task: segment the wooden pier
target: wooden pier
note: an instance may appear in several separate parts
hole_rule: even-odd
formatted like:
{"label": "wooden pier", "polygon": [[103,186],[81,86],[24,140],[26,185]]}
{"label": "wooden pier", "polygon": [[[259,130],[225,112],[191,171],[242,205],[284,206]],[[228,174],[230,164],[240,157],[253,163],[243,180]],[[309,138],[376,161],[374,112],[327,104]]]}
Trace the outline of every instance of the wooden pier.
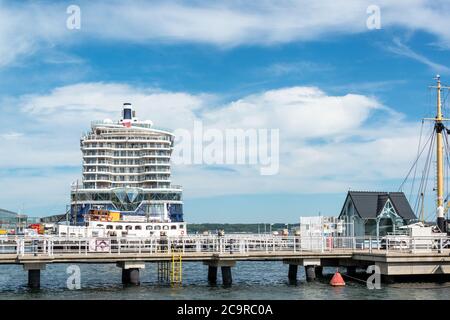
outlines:
{"label": "wooden pier", "polygon": [[[352,237],[286,237],[267,235],[228,235],[223,237],[215,236],[187,236],[175,238],[64,238],[53,236],[23,237],[0,237],[0,264],[22,264],[29,277],[29,286],[40,287],[40,274],[47,264],[64,263],[76,264],[89,263],[113,263],[122,269],[122,283],[139,284],[139,270],[145,268],[145,263],[165,263],[169,265],[176,260],[180,262],[201,262],[209,267],[206,279],[211,283],[216,283],[218,267],[221,271],[223,284],[232,285],[232,268],[241,261],[278,261],[288,265],[288,277],[290,281],[296,281],[298,267],[304,267],[307,280],[313,280],[322,273],[323,267],[345,267],[350,274],[357,268],[366,268],[371,265],[377,265],[384,277],[404,275],[414,276],[423,275],[441,275],[450,274],[450,249],[446,248],[449,239],[409,239],[400,243],[381,243],[372,239],[360,239]],[[179,276],[181,280],[181,269]]]}

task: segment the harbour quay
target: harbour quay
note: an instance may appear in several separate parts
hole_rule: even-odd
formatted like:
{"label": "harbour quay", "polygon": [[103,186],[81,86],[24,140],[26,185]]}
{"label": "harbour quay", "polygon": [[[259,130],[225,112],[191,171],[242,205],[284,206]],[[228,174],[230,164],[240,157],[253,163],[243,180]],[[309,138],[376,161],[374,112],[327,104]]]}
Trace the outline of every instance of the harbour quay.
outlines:
{"label": "harbour quay", "polygon": [[[288,265],[287,276],[290,282],[296,282],[298,267],[304,267],[307,281],[312,281],[323,276],[323,267],[343,268],[349,277],[355,274],[358,268],[366,270],[371,265],[377,266],[383,281],[389,281],[399,276],[417,277],[430,276],[438,278],[450,274],[450,238],[414,237],[389,238],[381,240],[372,238],[344,237],[325,237],[279,236],[264,234],[230,235],[190,235],[179,237],[118,238],[38,236],[33,237],[17,236],[0,237],[0,265],[13,264],[22,265],[24,271],[28,273],[28,286],[39,289],[41,272],[46,272],[46,265],[59,263],[82,264],[115,264],[122,269],[122,280],[123,284],[140,285],[139,275],[146,263],[157,263],[158,279],[169,284],[182,283],[183,263],[200,262],[209,267],[204,280],[216,285],[220,268],[223,285],[232,285],[233,267],[241,261],[278,261],[284,265]],[[255,263],[255,277],[259,274]]]}

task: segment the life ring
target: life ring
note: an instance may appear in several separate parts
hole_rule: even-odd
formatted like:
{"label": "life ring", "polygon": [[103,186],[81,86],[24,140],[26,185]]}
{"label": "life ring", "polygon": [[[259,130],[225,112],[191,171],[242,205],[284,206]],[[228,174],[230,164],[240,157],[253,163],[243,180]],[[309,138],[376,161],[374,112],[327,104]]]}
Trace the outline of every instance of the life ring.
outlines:
{"label": "life ring", "polygon": [[181,230],[181,235],[184,235],[184,230]]}

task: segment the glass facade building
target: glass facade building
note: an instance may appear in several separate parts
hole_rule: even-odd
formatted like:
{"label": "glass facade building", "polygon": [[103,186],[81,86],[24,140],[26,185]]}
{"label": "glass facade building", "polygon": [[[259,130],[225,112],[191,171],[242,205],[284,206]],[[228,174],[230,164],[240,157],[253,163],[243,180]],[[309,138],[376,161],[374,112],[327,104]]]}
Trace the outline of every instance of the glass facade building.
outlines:
{"label": "glass facade building", "polygon": [[0,209],[0,228],[1,230],[5,230],[8,232],[14,231],[15,232],[19,232],[26,228],[28,222],[28,218],[27,216],[22,214],[18,214],[14,212],[2,209]]}

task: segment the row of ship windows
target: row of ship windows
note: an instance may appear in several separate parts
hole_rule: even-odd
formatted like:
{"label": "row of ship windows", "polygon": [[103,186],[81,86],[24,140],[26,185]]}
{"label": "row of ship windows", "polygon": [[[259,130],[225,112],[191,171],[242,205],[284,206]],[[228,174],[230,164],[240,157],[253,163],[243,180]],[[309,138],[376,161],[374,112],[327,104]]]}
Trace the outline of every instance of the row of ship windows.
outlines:
{"label": "row of ship windows", "polygon": [[133,181],[138,181],[138,179],[149,180],[164,179],[162,180],[169,179],[170,175],[171,174],[157,174],[141,176],[137,177],[129,176],[119,176],[111,177],[111,175],[105,174],[97,174],[99,175],[91,174],[85,174],[84,176],[85,180],[100,180],[105,179],[115,181],[126,181],[124,180]]}
{"label": "row of ship windows", "polygon": [[121,165],[150,165],[154,164],[159,165],[159,164],[166,165],[170,163],[170,159],[159,159],[157,162],[156,160],[148,161],[142,160],[140,159],[138,160],[122,159],[120,160],[109,161],[105,160],[87,160],[82,164],[100,164]]}
{"label": "row of ship windows", "polygon": [[97,173],[95,172],[102,173],[107,173],[112,174],[119,173],[125,174],[129,173],[134,174],[144,173],[151,172],[170,172],[170,169],[165,168],[153,169],[143,169],[145,170],[139,169],[134,169],[132,168],[127,170],[124,168],[115,168],[111,170],[106,169],[102,168],[89,168],[84,170],[85,173]]}
{"label": "row of ship windows", "polygon": [[[145,229],[148,230],[170,230],[168,225],[165,225],[161,226],[157,225],[153,227],[152,225],[147,225]],[[123,226],[122,225],[118,225],[114,227],[113,225],[106,225],[106,229],[109,230],[123,230]],[[124,230],[142,230],[142,226],[138,225],[134,226],[134,229],[132,225],[126,225]],[[173,224],[170,228],[172,230],[176,230],[178,226],[174,225]],[[102,228],[105,226],[102,224],[97,224],[96,227]],[[184,225],[179,225],[179,229],[184,229]]]}
{"label": "row of ship windows", "polygon": [[[84,190],[85,189],[100,189],[121,188],[130,187],[129,183],[120,183],[116,182],[112,183],[104,182],[102,183],[87,183],[83,185]],[[139,184],[138,188],[151,189],[164,189],[179,188],[174,186],[169,183],[171,182],[165,183],[161,182],[155,183],[150,183],[147,182]]]}
{"label": "row of ship windows", "polygon": [[[73,193],[71,195],[71,201],[110,201],[113,197],[111,193],[104,192],[104,193]],[[143,194],[143,200],[148,200],[146,201],[155,200],[182,201],[182,194],[180,193],[166,192],[168,193],[147,193]],[[170,204],[174,207],[176,207],[180,204]],[[153,204],[150,206],[157,205],[161,205],[159,204]]]}
{"label": "row of ship windows", "polygon": [[121,149],[125,148],[129,149],[148,148],[166,148],[170,147],[170,144],[164,143],[101,143],[89,142],[83,144],[83,147],[88,148],[114,148]]}
{"label": "row of ship windows", "polygon": [[112,152],[98,151],[86,151],[84,152],[84,156],[114,156],[118,157],[120,156],[124,157],[129,156],[129,157],[133,156],[137,157],[153,155],[168,156],[170,156],[171,152],[170,150],[161,150],[159,151],[154,151],[150,152],[146,151],[116,151]]}
{"label": "row of ship windows", "polygon": [[147,135],[141,136],[137,135],[121,136],[109,136],[101,135],[100,132],[99,133],[86,135],[83,139],[83,141],[89,140],[90,141],[97,141],[101,140],[112,141],[127,141],[133,140],[138,141],[143,140],[168,141],[172,141],[171,137],[169,136],[157,136],[151,135],[145,136]]}

